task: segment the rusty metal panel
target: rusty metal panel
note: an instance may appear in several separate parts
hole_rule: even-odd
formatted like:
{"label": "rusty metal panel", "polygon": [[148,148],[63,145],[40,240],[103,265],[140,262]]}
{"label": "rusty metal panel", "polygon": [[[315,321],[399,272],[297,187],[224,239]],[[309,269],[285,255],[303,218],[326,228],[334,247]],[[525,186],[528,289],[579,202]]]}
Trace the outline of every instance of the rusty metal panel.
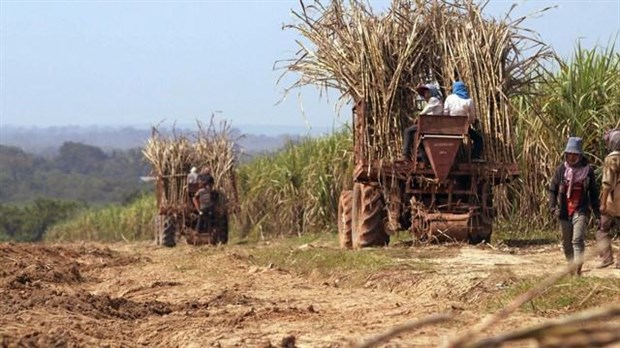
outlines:
{"label": "rusty metal panel", "polygon": [[428,158],[435,175],[440,182],[444,182],[447,178],[454,161],[459,148],[462,143],[463,139],[461,136],[424,136],[422,142]]}
{"label": "rusty metal panel", "polygon": [[468,116],[448,116],[426,115],[420,115],[418,121],[419,133],[422,134],[462,135],[467,134],[469,126]]}
{"label": "rusty metal panel", "polygon": [[473,216],[468,213],[463,214],[443,213],[421,213],[414,219],[414,223],[412,226],[412,230],[415,236],[424,240],[433,241],[433,240],[442,242],[449,241],[468,241],[472,229],[470,220]]}

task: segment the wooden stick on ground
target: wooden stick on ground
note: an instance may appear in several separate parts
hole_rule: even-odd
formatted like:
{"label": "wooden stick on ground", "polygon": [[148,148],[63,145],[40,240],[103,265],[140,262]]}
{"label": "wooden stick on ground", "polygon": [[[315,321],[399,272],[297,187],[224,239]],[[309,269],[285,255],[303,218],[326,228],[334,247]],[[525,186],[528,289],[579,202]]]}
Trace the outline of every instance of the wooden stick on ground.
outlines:
{"label": "wooden stick on ground", "polygon": [[570,345],[568,341],[579,342],[586,342],[586,346],[597,346],[606,345],[620,341],[620,324],[605,325],[592,328],[583,328],[584,323],[593,322],[601,320],[605,320],[616,317],[620,317],[620,304],[605,308],[598,308],[580,312],[565,318],[546,322],[540,325],[528,328],[513,331],[467,344],[463,347],[470,348],[485,348],[498,347],[507,342],[519,340],[536,338],[542,343],[546,341],[550,343],[557,341],[561,341],[564,347],[580,345]]}

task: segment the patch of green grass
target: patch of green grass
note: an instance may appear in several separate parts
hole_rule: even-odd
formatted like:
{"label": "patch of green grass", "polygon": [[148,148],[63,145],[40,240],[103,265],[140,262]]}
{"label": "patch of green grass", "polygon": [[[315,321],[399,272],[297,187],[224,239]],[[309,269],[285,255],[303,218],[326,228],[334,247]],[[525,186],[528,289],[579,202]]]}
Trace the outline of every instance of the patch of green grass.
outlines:
{"label": "patch of green grass", "polygon": [[[590,277],[576,277],[570,276],[562,279],[557,283],[551,286],[539,296],[533,299],[522,306],[521,310],[538,315],[555,315],[559,313],[576,311],[599,306],[609,303],[618,303],[620,300],[620,279],[606,279]],[[539,277],[519,280],[510,285],[506,290],[500,293],[493,299],[489,301],[489,309],[493,311],[503,307],[515,298],[540,283],[544,279]]]}
{"label": "patch of green grass", "polygon": [[517,222],[519,221],[496,221],[492,238],[493,243],[502,243],[510,245],[515,244],[533,245],[550,244],[559,242],[559,231],[550,226],[545,228],[533,228],[529,226],[527,221]]}
{"label": "patch of green grass", "polygon": [[307,233],[300,236],[295,237],[291,238],[281,238],[279,242],[283,245],[292,247],[301,246],[306,244],[313,245],[327,245],[338,246],[338,238],[337,234],[327,233]]}
{"label": "patch of green grass", "polygon": [[415,257],[411,250],[405,249],[379,249],[345,250],[329,247],[315,247],[311,245],[299,247],[294,247],[288,242],[266,248],[258,247],[252,251],[249,259],[252,264],[263,267],[272,266],[288,270],[300,275],[315,277],[319,279],[328,279],[332,277],[341,278],[346,278],[348,283],[352,285],[359,285],[369,276],[378,272],[394,270],[429,269],[430,264]]}

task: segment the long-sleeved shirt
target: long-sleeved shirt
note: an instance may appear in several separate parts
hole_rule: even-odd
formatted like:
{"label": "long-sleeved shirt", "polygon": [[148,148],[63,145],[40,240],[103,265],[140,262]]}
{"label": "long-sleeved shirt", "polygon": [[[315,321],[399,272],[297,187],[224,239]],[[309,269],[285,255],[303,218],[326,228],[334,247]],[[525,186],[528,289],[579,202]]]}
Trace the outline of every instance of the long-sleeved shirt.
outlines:
{"label": "long-sleeved shirt", "polygon": [[468,116],[470,124],[473,124],[477,117],[476,110],[473,100],[471,98],[463,99],[454,94],[450,94],[446,99],[444,103],[443,112],[444,115],[461,116]]}
{"label": "long-sleeved shirt", "polygon": [[[559,209],[560,213],[558,218],[565,220],[569,219],[568,206],[568,201],[566,196],[567,184],[564,178],[564,173],[566,168],[563,163],[557,167],[549,188],[549,206],[550,210]],[[587,176],[583,183],[583,191],[578,205],[575,210],[582,213],[587,213],[591,209],[596,218],[600,217],[599,193],[593,168],[589,167]],[[588,165],[584,158],[579,165]]]}
{"label": "long-sleeved shirt", "polygon": [[430,97],[429,101],[428,102],[424,108],[420,113],[420,114],[425,115],[442,115],[444,107],[442,103],[438,98],[434,97]]}

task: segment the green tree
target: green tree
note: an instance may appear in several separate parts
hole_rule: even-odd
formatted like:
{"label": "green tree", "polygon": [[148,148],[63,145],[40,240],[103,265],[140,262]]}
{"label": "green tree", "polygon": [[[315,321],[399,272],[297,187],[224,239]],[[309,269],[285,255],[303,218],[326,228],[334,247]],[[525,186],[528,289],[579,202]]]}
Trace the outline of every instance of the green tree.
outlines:
{"label": "green tree", "polygon": [[42,240],[47,229],[56,223],[67,219],[82,206],[75,202],[67,202],[41,198],[36,200],[31,204],[22,207],[0,204],[0,240],[9,240],[31,242]]}
{"label": "green tree", "polygon": [[68,173],[73,172],[84,174],[91,174],[101,170],[105,161],[108,157],[102,150],[97,147],[73,142],[66,142],[59,148],[59,155],[56,161],[58,168]]}

